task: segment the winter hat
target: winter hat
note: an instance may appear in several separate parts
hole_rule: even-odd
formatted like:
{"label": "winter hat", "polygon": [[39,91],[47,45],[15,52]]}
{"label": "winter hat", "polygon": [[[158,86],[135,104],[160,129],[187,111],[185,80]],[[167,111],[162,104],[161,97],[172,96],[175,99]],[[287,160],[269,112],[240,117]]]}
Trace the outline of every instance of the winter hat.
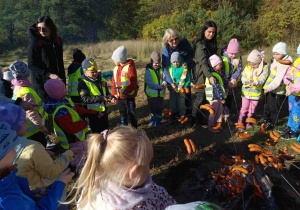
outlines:
{"label": "winter hat", "polygon": [[112,58],[112,59],[117,62],[124,63],[127,61],[127,49],[123,46],[118,47],[113,53]]}
{"label": "winter hat", "polygon": [[91,58],[88,58],[84,59],[82,63],[82,67],[84,71],[88,70],[92,71],[94,70],[98,70],[98,68],[96,62]]}
{"label": "winter hat", "polygon": [[248,56],[247,60],[248,62],[257,63],[261,63],[262,59],[263,61],[264,55],[263,57],[264,53],[263,51],[261,52],[255,49],[255,50],[252,51]]}
{"label": "winter hat", "polygon": [[239,44],[237,39],[236,38],[232,38],[234,39],[231,39],[228,45],[227,50],[226,52],[229,53],[239,53]]}
{"label": "winter hat", "polygon": [[283,42],[280,42],[278,43],[273,47],[272,52],[275,53],[275,52],[280,54],[285,55],[287,54],[287,44]]}
{"label": "winter hat", "polygon": [[1,121],[0,122],[0,140],[1,138],[0,145],[0,160],[1,160],[15,147],[19,144],[19,139],[16,131],[12,129],[11,125],[5,122]]}
{"label": "winter hat", "polygon": [[3,73],[1,67],[0,69],[0,79],[4,78],[3,77]]}
{"label": "winter hat", "polygon": [[11,128],[17,132],[18,133],[22,127],[25,121],[26,115],[26,113],[23,108],[14,104],[2,102],[0,104],[0,120],[9,124],[10,124]]}
{"label": "winter hat", "polygon": [[151,63],[160,63],[161,60],[160,53],[156,52],[158,51],[153,51],[151,54]]}
{"label": "winter hat", "polygon": [[16,61],[12,64],[11,64],[9,68],[12,73],[13,77],[17,79],[22,79],[26,78],[29,74],[29,71],[26,64],[24,62],[20,61]]}
{"label": "winter hat", "polygon": [[82,63],[85,58],[86,58],[85,54],[81,53],[83,52],[77,48],[75,50],[74,48],[73,56],[74,62]]}
{"label": "winter hat", "polygon": [[211,66],[214,67],[220,63],[222,62],[221,58],[219,57],[215,54],[211,56],[210,55],[209,59]]}
{"label": "winter hat", "polygon": [[45,90],[50,97],[57,100],[62,99],[65,95],[66,92],[65,85],[61,80],[55,79],[49,79],[44,85]]}
{"label": "winter hat", "polygon": [[12,81],[14,79],[13,75],[11,71],[7,71],[3,73],[3,79],[8,81]]}
{"label": "winter hat", "polygon": [[300,43],[297,49],[297,53],[299,56],[300,53]]}
{"label": "winter hat", "polygon": [[180,56],[179,52],[173,52],[171,55],[171,63],[176,62],[181,62],[181,54]]}

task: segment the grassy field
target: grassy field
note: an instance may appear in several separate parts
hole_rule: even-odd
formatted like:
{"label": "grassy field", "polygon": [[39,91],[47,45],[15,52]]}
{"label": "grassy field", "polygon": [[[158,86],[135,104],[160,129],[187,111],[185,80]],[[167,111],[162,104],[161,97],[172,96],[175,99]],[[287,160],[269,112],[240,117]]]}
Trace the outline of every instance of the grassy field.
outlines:
{"label": "grassy field", "polygon": [[[76,46],[83,51],[87,56],[95,59],[101,71],[113,70],[114,64],[110,58],[112,53],[118,46],[123,45],[127,47],[130,58],[134,58],[136,65],[140,84],[140,88],[136,99],[138,123],[139,127],[145,130],[153,144],[154,152],[154,156],[151,166],[151,174],[156,183],[166,188],[170,194],[174,196],[177,201],[181,203],[188,202],[199,199],[196,194],[191,197],[186,193],[185,182],[192,174],[193,168],[206,176],[213,170],[217,170],[224,166],[218,161],[219,157],[223,154],[228,156],[233,155],[245,155],[246,158],[253,161],[254,156],[248,152],[248,143],[257,143],[262,145],[267,149],[275,153],[284,146],[288,147],[289,154],[294,153],[288,146],[297,140],[285,141],[281,139],[275,147],[266,146],[264,142],[269,137],[261,132],[259,126],[254,126],[253,130],[249,131],[252,136],[249,140],[242,140],[235,136],[235,129],[224,124],[222,125],[223,129],[219,134],[214,134],[203,128],[191,129],[188,122],[182,129],[178,128],[178,122],[170,123],[168,116],[164,116],[162,121],[163,131],[147,126],[150,119],[150,112],[145,95],[143,91],[144,87],[143,83],[145,66],[149,59],[151,53],[154,49],[162,53],[162,45],[158,42],[126,41],[115,41],[113,42],[85,45],[73,45],[65,46],[64,55],[65,69],[71,63],[73,50]],[[295,160],[286,162],[284,168],[280,171],[274,170],[273,173],[282,173],[300,193],[300,184],[299,180],[300,172],[291,163],[295,164],[299,166],[299,155]],[[17,59],[26,61],[26,51],[19,50],[2,55],[1,66],[7,66]],[[110,126],[114,127],[120,124],[119,114],[116,105],[111,105],[109,108],[109,114]],[[241,104],[240,90],[235,95],[235,102],[233,102],[232,118],[233,122],[237,121],[238,114]],[[288,111],[286,99],[280,114],[276,129],[285,125],[287,121]],[[187,154],[183,141],[185,138],[192,139],[197,147],[196,153],[191,155]],[[254,117],[259,120],[264,111],[264,98],[261,98]],[[265,49],[266,61],[269,62],[272,55],[270,47],[266,48],[260,47],[257,49]],[[165,97],[163,107],[169,108],[169,92]],[[279,199],[280,207],[286,205],[288,200]],[[212,155],[208,152],[210,147],[216,150],[216,156]],[[244,63],[245,65],[248,51],[242,53]],[[289,52],[296,52],[296,46],[289,48]],[[296,53],[290,53],[295,59]],[[282,181],[281,185],[288,185]]]}

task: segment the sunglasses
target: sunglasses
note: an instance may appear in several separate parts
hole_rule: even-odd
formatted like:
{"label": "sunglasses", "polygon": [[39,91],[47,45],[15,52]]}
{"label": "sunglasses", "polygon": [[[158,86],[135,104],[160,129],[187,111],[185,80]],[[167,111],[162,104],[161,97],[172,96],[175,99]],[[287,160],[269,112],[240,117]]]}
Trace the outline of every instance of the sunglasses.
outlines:
{"label": "sunglasses", "polygon": [[45,27],[38,27],[38,31],[40,32],[44,32],[44,33],[48,31],[49,30]]}
{"label": "sunglasses", "polygon": [[170,39],[169,42],[173,42],[178,40],[180,38],[178,37],[174,38],[176,39]]}

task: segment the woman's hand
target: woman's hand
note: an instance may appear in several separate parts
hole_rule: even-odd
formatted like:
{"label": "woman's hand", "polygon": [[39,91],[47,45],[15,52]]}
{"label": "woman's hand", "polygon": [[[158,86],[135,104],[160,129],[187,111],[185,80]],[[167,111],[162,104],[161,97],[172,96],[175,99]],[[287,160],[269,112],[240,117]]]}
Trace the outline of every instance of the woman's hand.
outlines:
{"label": "woman's hand", "polygon": [[214,77],[210,77],[209,80],[212,85],[215,85],[216,83],[216,79]]}
{"label": "woman's hand", "polygon": [[63,79],[59,78],[59,76],[55,74],[49,74],[49,78],[52,79],[57,79],[61,80]]}

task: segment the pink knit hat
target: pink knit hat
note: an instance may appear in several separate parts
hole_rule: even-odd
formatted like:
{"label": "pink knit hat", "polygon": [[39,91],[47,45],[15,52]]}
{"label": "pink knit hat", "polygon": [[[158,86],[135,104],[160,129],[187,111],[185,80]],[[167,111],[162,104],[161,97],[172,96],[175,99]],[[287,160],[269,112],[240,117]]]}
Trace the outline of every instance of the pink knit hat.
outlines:
{"label": "pink knit hat", "polygon": [[65,95],[66,92],[65,85],[61,80],[55,79],[49,79],[44,85],[45,90],[50,97],[57,100],[62,99]]}
{"label": "pink knit hat", "polygon": [[226,52],[229,53],[239,53],[239,44],[237,39],[236,38],[232,38],[234,39],[231,39],[228,45]]}
{"label": "pink knit hat", "polygon": [[214,67],[220,63],[222,62],[221,58],[219,57],[215,54],[211,56],[210,55],[209,59],[211,66]]}

